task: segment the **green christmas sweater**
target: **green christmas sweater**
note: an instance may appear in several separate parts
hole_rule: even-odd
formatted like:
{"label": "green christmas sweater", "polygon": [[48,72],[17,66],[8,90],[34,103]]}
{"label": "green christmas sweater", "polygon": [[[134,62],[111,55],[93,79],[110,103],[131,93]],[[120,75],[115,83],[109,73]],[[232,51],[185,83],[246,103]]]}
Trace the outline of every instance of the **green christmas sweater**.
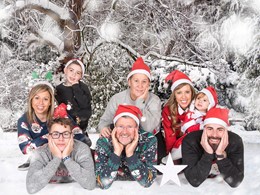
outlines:
{"label": "green christmas sweater", "polygon": [[141,185],[145,187],[151,186],[155,178],[156,178],[157,172],[153,165],[156,165],[157,159],[157,139],[153,134],[140,129],[139,134],[138,147],[137,145],[134,155],[127,157],[123,151],[120,157],[115,154],[114,151],[111,138],[110,139],[104,138],[99,138],[96,144],[95,159],[95,168],[97,183],[102,189],[106,189],[110,187],[115,180],[135,180]]}

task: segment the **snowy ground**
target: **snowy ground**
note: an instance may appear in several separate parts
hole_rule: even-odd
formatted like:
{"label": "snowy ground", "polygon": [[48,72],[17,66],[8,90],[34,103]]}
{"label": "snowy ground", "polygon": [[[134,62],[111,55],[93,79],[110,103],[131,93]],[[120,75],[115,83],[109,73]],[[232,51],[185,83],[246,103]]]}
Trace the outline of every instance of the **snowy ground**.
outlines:
{"label": "snowy ground", "polygon": [[[102,190],[98,188],[91,191],[86,190],[80,187],[78,183],[62,184],[49,184],[37,194],[47,195],[45,194],[66,195],[77,194],[81,195],[85,193],[90,194],[111,194],[115,195],[132,194],[138,195],[136,193],[149,195],[152,194],[175,194],[179,195],[196,194],[201,194],[203,193],[208,195],[219,194],[235,195],[239,194],[254,195],[260,193],[260,154],[259,150],[260,146],[260,132],[257,131],[253,132],[248,132],[237,130],[235,131],[244,139],[245,153],[245,176],[241,185],[237,188],[231,188],[224,182],[217,178],[211,179],[207,179],[202,185],[197,188],[190,186],[182,173],[179,177],[182,185],[180,187],[171,181],[161,187],[160,186],[161,176],[157,177],[154,184],[149,188],[142,188],[137,182],[127,181],[117,181],[107,190]],[[22,155],[18,147],[16,137],[16,133],[1,133],[0,129],[0,165],[1,169],[0,178],[0,194],[9,195],[13,195],[17,194],[22,195],[27,194],[25,184],[26,172],[18,171],[17,166],[24,162],[27,158],[26,156]],[[89,134],[94,143],[97,138],[97,134]],[[236,128],[233,127],[231,130]]]}

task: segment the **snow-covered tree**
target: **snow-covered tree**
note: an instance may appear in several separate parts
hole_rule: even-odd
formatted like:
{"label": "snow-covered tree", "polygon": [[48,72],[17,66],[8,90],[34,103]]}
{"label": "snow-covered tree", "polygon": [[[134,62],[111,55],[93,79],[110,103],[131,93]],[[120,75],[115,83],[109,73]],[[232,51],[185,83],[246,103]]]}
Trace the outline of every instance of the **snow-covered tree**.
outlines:
{"label": "snow-covered tree", "polygon": [[260,37],[259,30],[260,12],[258,0],[222,0],[218,1],[196,0],[96,0],[22,0],[16,1],[4,0],[0,6],[0,42],[2,66],[6,67],[7,62],[11,59],[26,61],[36,64],[47,64],[51,61],[55,61],[54,66],[58,66],[72,56],[81,57],[86,65],[87,69],[85,79],[89,84],[93,94],[93,106],[94,113],[91,124],[94,127],[103,111],[110,96],[125,87],[124,78],[121,82],[120,76],[124,77],[135,58],[141,55],[151,67],[153,76],[152,90],[164,101],[169,95],[163,81],[166,74],[176,68],[183,70],[192,78],[198,90],[210,84],[215,86],[218,92],[221,105],[228,107],[244,114],[248,130],[260,129],[258,105],[259,99],[259,44]]}

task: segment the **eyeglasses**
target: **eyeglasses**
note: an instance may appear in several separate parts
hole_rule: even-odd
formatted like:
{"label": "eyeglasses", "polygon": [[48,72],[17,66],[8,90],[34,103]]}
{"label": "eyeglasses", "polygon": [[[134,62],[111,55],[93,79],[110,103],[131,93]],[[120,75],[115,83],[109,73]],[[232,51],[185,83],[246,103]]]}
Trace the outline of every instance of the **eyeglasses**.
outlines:
{"label": "eyeglasses", "polygon": [[58,139],[60,136],[61,134],[64,139],[66,139],[70,138],[70,137],[72,133],[68,131],[62,132],[63,133],[57,132],[56,131],[52,133],[49,133],[49,136],[50,134],[53,139]]}
{"label": "eyeglasses", "polygon": [[137,127],[136,126],[134,127],[132,126],[116,126],[117,129],[121,131],[125,129],[128,130],[135,130],[133,129]]}

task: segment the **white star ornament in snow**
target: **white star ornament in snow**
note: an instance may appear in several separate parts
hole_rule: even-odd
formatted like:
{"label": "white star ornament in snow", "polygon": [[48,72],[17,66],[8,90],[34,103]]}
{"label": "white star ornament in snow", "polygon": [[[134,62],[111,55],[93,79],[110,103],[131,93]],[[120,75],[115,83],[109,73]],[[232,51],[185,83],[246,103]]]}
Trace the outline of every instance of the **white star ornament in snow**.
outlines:
{"label": "white star ornament in snow", "polygon": [[178,173],[184,169],[187,165],[174,165],[171,155],[170,153],[168,156],[166,165],[154,165],[155,168],[159,170],[163,174],[160,186],[162,186],[170,180],[171,180],[178,185],[181,186],[180,181],[178,175]]}

